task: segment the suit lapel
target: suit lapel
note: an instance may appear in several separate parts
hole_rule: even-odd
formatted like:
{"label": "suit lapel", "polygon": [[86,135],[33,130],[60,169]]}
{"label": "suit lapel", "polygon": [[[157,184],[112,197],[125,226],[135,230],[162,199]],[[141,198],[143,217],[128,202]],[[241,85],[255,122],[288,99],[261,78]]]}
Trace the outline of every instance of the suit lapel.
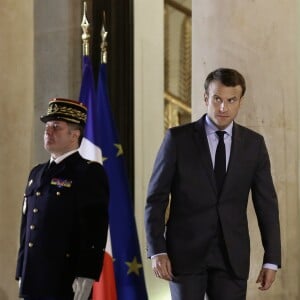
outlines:
{"label": "suit lapel", "polygon": [[240,167],[239,161],[240,163],[243,153],[244,153],[243,148],[243,141],[240,130],[239,125],[237,125],[234,121],[233,125],[232,140],[231,146],[231,150],[229,162],[225,179],[222,191],[221,196],[228,186],[231,184],[232,180],[236,180],[235,176],[234,175],[236,168]]}
{"label": "suit lapel", "polygon": [[[227,187],[231,185],[232,181],[236,180],[234,174],[236,173],[236,169],[240,167],[239,163],[244,155],[243,144],[243,140],[241,130],[239,125],[234,122],[233,125],[232,140],[230,157],[226,175],[223,187],[220,197],[222,199],[222,194],[226,191]],[[205,169],[207,173],[209,179],[217,195],[217,189],[214,174],[212,161],[206,134],[204,125],[205,115],[195,123],[195,130],[194,132],[196,144],[197,144],[199,151],[201,162]]]}
{"label": "suit lapel", "polygon": [[207,138],[205,129],[204,125],[205,115],[195,123],[195,127],[194,136],[196,143],[197,147],[198,146],[201,162],[205,169],[207,173],[209,179],[217,194],[217,189],[213,170],[213,166]]}

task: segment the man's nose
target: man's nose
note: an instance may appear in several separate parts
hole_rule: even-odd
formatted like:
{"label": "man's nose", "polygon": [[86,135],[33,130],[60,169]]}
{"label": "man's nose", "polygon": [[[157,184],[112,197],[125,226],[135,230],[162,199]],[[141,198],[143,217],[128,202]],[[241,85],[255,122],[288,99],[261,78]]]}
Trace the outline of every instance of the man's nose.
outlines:
{"label": "man's nose", "polygon": [[49,126],[45,127],[44,133],[48,135],[49,135],[53,132],[53,128]]}
{"label": "man's nose", "polygon": [[221,112],[224,112],[228,110],[228,106],[226,105],[224,101],[222,101],[220,105],[220,108],[219,108]]}

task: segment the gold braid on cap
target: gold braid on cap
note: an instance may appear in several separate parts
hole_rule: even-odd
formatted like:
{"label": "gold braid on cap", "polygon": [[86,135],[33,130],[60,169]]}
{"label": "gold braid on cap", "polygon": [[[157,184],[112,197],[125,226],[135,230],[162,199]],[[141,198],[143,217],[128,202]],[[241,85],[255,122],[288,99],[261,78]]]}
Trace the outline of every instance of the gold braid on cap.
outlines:
{"label": "gold braid on cap", "polygon": [[[56,113],[60,114],[60,113],[66,116],[66,120],[68,116],[72,118],[68,118],[72,121],[79,123],[78,119],[84,122],[86,122],[87,117],[86,113],[80,111],[74,108],[71,108],[66,106],[62,106],[55,104],[53,104],[48,107],[48,109],[47,114],[50,115]],[[73,119],[74,118],[76,119]]]}

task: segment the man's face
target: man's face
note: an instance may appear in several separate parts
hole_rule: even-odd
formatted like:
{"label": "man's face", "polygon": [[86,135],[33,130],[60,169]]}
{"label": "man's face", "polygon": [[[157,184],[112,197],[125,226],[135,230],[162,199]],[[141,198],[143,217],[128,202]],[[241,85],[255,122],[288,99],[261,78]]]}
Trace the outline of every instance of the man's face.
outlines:
{"label": "man's face", "polygon": [[44,147],[54,158],[64,154],[65,153],[75,149],[78,147],[79,130],[73,130],[69,127],[67,123],[63,121],[58,121],[48,121],[45,126],[44,137]]}
{"label": "man's face", "polygon": [[207,108],[207,114],[211,121],[221,130],[225,129],[235,118],[237,116],[240,106],[242,98],[241,96],[242,92],[242,87],[238,85],[239,86],[229,87],[224,85],[219,81],[214,80],[210,84],[208,88],[208,93],[205,93],[204,97]]}

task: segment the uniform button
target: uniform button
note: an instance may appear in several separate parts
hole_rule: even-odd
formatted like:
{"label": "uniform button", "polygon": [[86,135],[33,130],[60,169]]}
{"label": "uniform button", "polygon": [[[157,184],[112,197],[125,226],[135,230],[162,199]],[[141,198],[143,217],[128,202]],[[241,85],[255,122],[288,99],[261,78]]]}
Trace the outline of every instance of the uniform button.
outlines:
{"label": "uniform button", "polygon": [[60,196],[61,194],[58,190],[56,193],[57,196]]}
{"label": "uniform button", "polygon": [[33,247],[33,243],[31,242],[30,241],[28,245],[31,249]]}
{"label": "uniform button", "polygon": [[41,194],[38,190],[36,193],[36,196],[40,196]]}
{"label": "uniform button", "polygon": [[37,213],[38,211],[37,207],[36,209],[35,207],[33,210],[33,213]]}
{"label": "uniform button", "polygon": [[35,229],[35,225],[30,225],[30,229],[33,230]]}
{"label": "uniform button", "polygon": [[70,254],[68,253],[66,253],[66,258],[69,258],[70,256]]}

